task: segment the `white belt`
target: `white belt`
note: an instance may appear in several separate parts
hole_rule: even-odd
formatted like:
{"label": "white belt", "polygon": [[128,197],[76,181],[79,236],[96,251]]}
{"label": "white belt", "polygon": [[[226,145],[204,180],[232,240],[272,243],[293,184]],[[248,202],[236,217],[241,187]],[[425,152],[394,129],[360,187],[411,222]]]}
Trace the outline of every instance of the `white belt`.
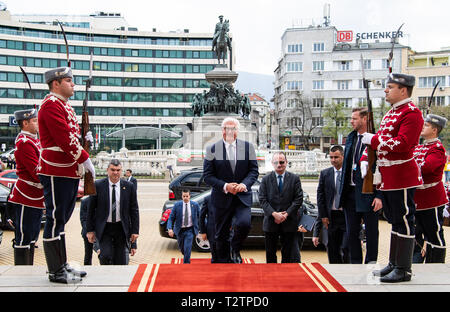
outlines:
{"label": "white belt", "polygon": [[441,183],[441,181],[437,182],[436,182],[428,184],[424,184],[416,188],[421,189],[425,189],[433,187]]}
{"label": "white belt", "polygon": [[17,179],[31,186],[33,186],[39,189],[43,189],[43,185],[41,183],[37,183],[30,181],[25,180],[20,178]]}
{"label": "white belt", "polygon": [[412,158],[405,160],[377,160],[377,165],[381,167],[386,167],[396,165],[398,165],[409,162],[410,161],[414,159]]}
{"label": "white belt", "polygon": [[49,165],[56,167],[58,167],[65,168],[70,167],[76,164],[76,161],[75,161],[72,163],[56,163],[45,160],[42,156],[42,153],[40,159]]}
{"label": "white belt", "polygon": [[47,150],[61,152],[65,152],[58,146],[54,146],[52,147],[42,148],[42,150]]}

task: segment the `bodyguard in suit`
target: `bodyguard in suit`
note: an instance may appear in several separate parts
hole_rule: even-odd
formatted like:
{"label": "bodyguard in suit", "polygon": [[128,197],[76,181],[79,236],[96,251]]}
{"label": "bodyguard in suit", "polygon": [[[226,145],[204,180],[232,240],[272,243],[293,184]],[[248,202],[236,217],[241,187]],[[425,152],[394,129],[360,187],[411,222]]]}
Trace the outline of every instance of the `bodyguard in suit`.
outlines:
{"label": "bodyguard in suit", "polygon": [[367,132],[367,121],[368,113],[367,108],[354,108],[352,112],[351,123],[354,130],[347,135],[342,173],[341,185],[342,193],[340,206],[344,208],[346,227],[350,257],[350,262],[354,264],[359,264],[363,263],[362,251],[360,235],[361,227],[361,220],[363,220],[365,225],[366,239],[366,254],[364,263],[376,262],[378,254],[378,240],[379,236],[378,223],[378,212],[382,207],[382,192],[377,190],[372,194],[362,194],[363,181],[361,174],[360,159],[364,150],[364,146],[361,142],[363,133]]}
{"label": "bodyguard in suit", "polygon": [[132,171],[131,169],[127,169],[125,173],[125,177],[126,181],[131,182],[135,187],[137,191],[137,179],[132,176]]}
{"label": "bodyguard in suit", "polygon": [[135,249],[136,241],[139,235],[139,209],[137,199],[136,189],[132,183],[119,179],[122,175],[122,166],[119,160],[113,158],[109,164],[107,170],[108,177],[95,182],[97,193],[96,195],[91,195],[88,211],[88,217],[86,225],[88,241],[93,243],[98,239],[100,251],[100,264],[105,265],[126,265],[126,254],[130,248]]}
{"label": "bodyguard in suit", "polygon": [[[237,139],[240,124],[238,120],[234,118],[228,117],[222,121],[222,131],[223,139],[206,148],[206,155],[204,161],[204,179],[206,183],[212,187],[211,199],[216,211],[215,220],[216,246],[218,262],[225,263],[229,262],[238,263],[242,263],[242,259],[240,253],[241,245],[246,238],[250,230],[251,224],[252,186],[258,177],[258,167],[255,150],[251,143]],[[232,220],[234,227],[233,235],[231,239],[231,255],[230,252],[230,243],[229,239]]]}
{"label": "bodyguard in suit", "polygon": [[200,209],[198,204],[194,201],[190,201],[190,190],[182,190],[182,201],[175,202],[167,223],[168,233],[171,238],[176,235],[179,248],[184,256],[183,263],[190,263],[191,253],[193,241],[198,234],[199,213]]}
{"label": "bodyguard in suit", "polygon": [[199,226],[203,241],[204,240],[208,239],[210,247],[212,259],[211,257],[211,263],[216,263],[217,259],[215,241],[215,221],[214,223],[215,217],[214,207],[212,204],[211,199],[211,195],[208,195],[205,199],[200,213]]}
{"label": "bodyguard in suit", "polygon": [[87,234],[86,225],[87,220],[88,216],[88,209],[90,197],[86,197],[81,200],[80,207],[80,222],[82,227],[81,234],[82,237],[84,242],[84,251],[85,249],[84,258],[84,265],[92,265],[92,261],[93,245],[94,244],[90,243],[86,235]]}
{"label": "bodyguard in suit", "polygon": [[342,206],[340,205],[341,189],[342,167],[344,155],[342,147],[337,145],[332,147],[329,155],[332,167],[325,169],[321,171],[317,191],[318,216],[321,220],[323,225],[327,230],[328,234],[327,252],[329,261],[330,264],[337,263],[345,263],[344,256],[342,252],[342,247],[345,243],[346,227],[345,218]]}
{"label": "bodyguard in suit", "polygon": [[281,263],[294,263],[293,251],[297,250],[294,245],[298,244],[297,236],[298,224],[298,211],[301,207],[303,202],[303,193],[300,180],[298,176],[285,170],[287,163],[286,155],[282,152],[278,152],[273,155],[272,162],[274,169],[271,173],[263,177],[259,190],[259,201],[264,211],[263,230],[265,233],[266,263],[277,263],[277,258],[276,254],[279,237],[282,244],[281,251],[282,258]]}

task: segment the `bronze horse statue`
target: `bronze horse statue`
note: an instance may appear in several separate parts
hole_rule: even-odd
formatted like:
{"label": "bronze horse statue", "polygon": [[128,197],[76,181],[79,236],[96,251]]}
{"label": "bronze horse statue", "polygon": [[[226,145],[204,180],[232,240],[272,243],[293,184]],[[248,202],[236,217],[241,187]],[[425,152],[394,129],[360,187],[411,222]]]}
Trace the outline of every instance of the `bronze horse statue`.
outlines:
{"label": "bronze horse statue", "polygon": [[220,65],[220,59],[224,60],[223,61],[223,64],[225,64],[225,60],[227,55],[227,46],[230,52],[232,50],[231,46],[231,42],[228,36],[229,26],[229,21],[227,20],[226,19],[218,31],[218,34],[217,39],[213,44],[212,50],[215,51],[217,56],[218,62]]}

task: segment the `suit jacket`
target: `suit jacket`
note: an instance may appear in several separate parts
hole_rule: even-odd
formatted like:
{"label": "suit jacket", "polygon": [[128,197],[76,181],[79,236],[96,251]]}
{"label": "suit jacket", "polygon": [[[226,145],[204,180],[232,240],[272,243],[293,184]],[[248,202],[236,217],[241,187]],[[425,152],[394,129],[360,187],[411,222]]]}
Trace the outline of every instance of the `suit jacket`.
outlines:
{"label": "suit jacket", "polygon": [[215,214],[214,207],[212,204],[211,200],[211,196],[209,195],[204,200],[200,214],[199,224],[200,232],[202,233],[206,233],[208,237],[208,240],[214,240],[215,226],[214,218]]}
{"label": "suit jacket", "polygon": [[[108,219],[110,208],[109,185],[108,177],[97,181],[95,183],[97,194],[90,197],[86,227],[87,232],[95,232],[97,240],[100,241],[102,237]],[[139,210],[136,191],[132,183],[120,179],[120,214],[121,222],[125,235],[127,243],[128,242],[132,234],[139,234]],[[135,248],[134,244],[131,248]]]}
{"label": "suit jacket", "polygon": [[129,181],[128,180],[128,178],[124,178],[127,179],[125,180],[129,182],[131,182],[135,187],[137,191],[137,179],[132,176],[131,176]]}
{"label": "suit jacket", "polygon": [[[272,171],[271,173],[263,177],[259,190],[259,201],[264,211],[263,230],[265,232],[276,232],[280,231],[287,232],[297,232],[298,224],[298,211],[301,209],[303,201],[303,193],[299,177],[295,174],[286,171],[284,176],[282,192],[279,191],[276,172]],[[273,216],[272,215],[273,212],[281,212],[285,210],[288,214],[288,218],[280,224],[276,224]]]}
{"label": "suit jacket", "polygon": [[[375,190],[374,194],[362,194],[363,178],[362,180],[361,173],[360,160],[364,146],[359,156],[354,177],[355,188],[354,201],[350,202],[349,203],[347,194],[350,190],[351,178],[352,173],[353,155],[356,147],[358,134],[356,131],[352,131],[347,137],[345,148],[343,165],[342,169],[341,190],[340,206],[345,208],[349,205],[355,205],[356,212],[369,212],[372,208],[373,197],[382,198],[382,192],[378,190]],[[371,172],[375,172],[376,163],[374,165]]]}
{"label": "suit jacket", "polygon": [[335,193],[335,184],[334,167],[330,167],[321,171],[317,191],[318,218],[331,218],[331,212],[334,201]]}
{"label": "suit jacket", "polygon": [[[167,230],[172,229],[177,237],[182,227],[183,217],[184,202],[182,200],[175,203],[169,217],[167,225]],[[198,204],[194,201],[190,201],[191,213],[193,227],[195,235],[198,235],[199,213],[200,209]]]}
{"label": "suit jacket", "polygon": [[[237,139],[236,142],[236,165],[234,175],[229,161],[227,158],[225,145],[222,139],[221,140],[206,148],[206,154],[203,166],[205,182],[212,187],[211,199],[216,209],[229,209],[234,196],[237,196],[244,205],[251,207],[252,203],[252,192],[251,187],[259,176],[255,150],[251,143]],[[224,184],[232,182],[241,183],[245,184],[247,188],[247,192],[240,192],[235,195],[227,194],[223,191]]]}

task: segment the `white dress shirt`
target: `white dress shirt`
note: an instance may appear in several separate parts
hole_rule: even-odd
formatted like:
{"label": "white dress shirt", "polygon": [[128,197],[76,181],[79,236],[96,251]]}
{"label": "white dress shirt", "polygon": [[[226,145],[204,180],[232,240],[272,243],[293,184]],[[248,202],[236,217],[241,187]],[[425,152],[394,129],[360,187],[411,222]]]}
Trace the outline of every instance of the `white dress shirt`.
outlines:
{"label": "white dress shirt", "polygon": [[[116,222],[121,221],[120,216],[120,179],[116,184],[115,182],[116,188],[115,186],[116,208]],[[113,186],[112,188],[113,183],[108,179],[109,185],[109,215],[107,221],[108,222],[112,222],[112,196]]]}

